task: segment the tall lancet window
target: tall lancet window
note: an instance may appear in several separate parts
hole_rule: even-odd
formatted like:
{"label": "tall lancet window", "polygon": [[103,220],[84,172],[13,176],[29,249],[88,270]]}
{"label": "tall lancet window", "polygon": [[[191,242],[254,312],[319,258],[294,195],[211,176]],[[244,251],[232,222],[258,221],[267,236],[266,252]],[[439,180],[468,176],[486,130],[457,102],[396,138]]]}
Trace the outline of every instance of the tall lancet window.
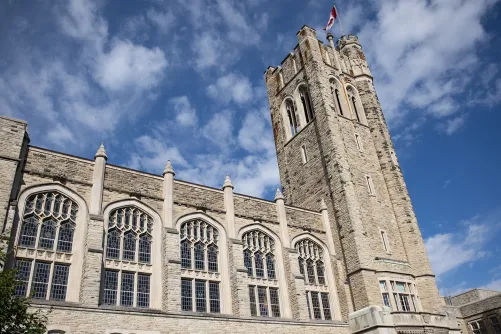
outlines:
{"label": "tall lancet window", "polygon": [[66,300],[67,289],[73,248],[74,233],[76,226],[76,219],[78,212],[78,206],[73,200],[56,191],[32,194],[26,199],[16,251],[16,260],[15,265],[17,270],[16,275],[17,284],[14,293],[19,296],[31,296],[36,299]]}
{"label": "tall lancet window", "polygon": [[338,113],[342,116],[344,116],[343,107],[343,105],[341,101],[344,101],[341,93],[342,89],[341,84],[336,80],[332,78],[330,80],[331,92],[334,100],[335,108],[336,108]]}
{"label": "tall lancet window", "polygon": [[301,85],[299,89],[299,94],[305,117],[306,121],[306,123],[308,123],[313,119],[314,115],[313,109],[311,103],[310,97],[307,89],[305,85]]}
{"label": "tall lancet window", "polygon": [[244,251],[244,263],[247,269],[249,280],[249,291],[251,314],[252,316],[273,317],[280,317],[280,306],[276,271],[275,254],[275,245],[273,239],[265,233],[259,230],[255,230],[247,232],[243,235]]}
{"label": "tall lancet window", "polygon": [[181,265],[182,269],[181,276],[181,307],[183,311],[219,313],[221,308],[220,301],[220,287],[221,277],[219,273],[219,233],[216,227],[201,219],[195,219],[182,223],[180,231],[180,243]]}
{"label": "tall lancet window", "polygon": [[321,246],[312,240],[308,239],[302,239],[296,243],[295,247],[298,252],[299,265],[300,273],[304,275],[305,279],[306,296],[309,315],[311,319],[322,320],[330,320],[332,319],[329,295],[329,290],[325,276],[324,255]]}
{"label": "tall lancet window", "polygon": [[105,253],[106,257],[106,268],[103,275],[102,304],[146,308],[150,308],[151,254],[151,248],[153,237],[153,227],[154,222],[152,217],[136,206],[126,206],[111,210],[108,218]]}
{"label": "tall lancet window", "polygon": [[356,119],[359,123],[363,123],[363,114],[364,112],[362,108],[362,105],[359,98],[358,93],[353,87],[349,86],[347,88],[348,98],[350,105]]}
{"label": "tall lancet window", "polygon": [[291,135],[292,136],[294,136],[298,131],[298,127],[296,119],[295,110],[293,103],[291,100],[287,100],[286,103],[286,112],[287,118],[289,122],[289,127]]}

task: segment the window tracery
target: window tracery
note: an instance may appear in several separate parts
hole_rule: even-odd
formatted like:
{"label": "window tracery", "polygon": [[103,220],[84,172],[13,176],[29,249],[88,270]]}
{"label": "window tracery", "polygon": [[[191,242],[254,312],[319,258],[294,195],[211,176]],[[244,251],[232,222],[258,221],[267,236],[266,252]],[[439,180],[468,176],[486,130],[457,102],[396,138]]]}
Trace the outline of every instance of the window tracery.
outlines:
{"label": "window tracery", "polygon": [[342,101],[344,101],[341,93],[342,89],[341,85],[334,79],[332,78],[330,79],[331,93],[332,95],[335,103],[334,103],[338,113],[342,116],[344,116],[343,108],[342,105],[343,105]]}
{"label": "window tracery", "polygon": [[244,252],[244,261],[250,281],[249,290],[251,315],[255,316],[274,317],[280,317],[280,306],[278,288],[278,283],[276,279],[275,250],[275,244],[273,239],[265,233],[259,230],[254,230],[245,233],[243,236]]}
{"label": "window tracery", "polygon": [[150,286],[152,270],[151,265],[151,252],[153,240],[153,231],[154,221],[152,217],[141,209],[133,205],[112,209],[108,215],[106,241],[106,267],[103,275],[102,298],[102,303],[106,305],[115,305],[146,308],[150,307]]}
{"label": "window tracery", "polygon": [[299,88],[299,95],[303,109],[305,117],[306,123],[309,123],[314,117],[314,112],[311,103],[310,97],[307,89],[305,85],[301,85]]}
{"label": "window tracery", "polygon": [[324,253],[322,247],[312,240],[306,238],[301,240],[296,243],[295,247],[298,252],[299,272],[304,275],[305,282],[308,311],[311,319],[322,320],[331,320],[332,318],[330,307],[328,288],[325,278]]}
{"label": "window tracery", "polygon": [[[219,232],[216,228],[204,220],[198,219],[194,219],[182,223],[180,229],[180,242],[181,268],[184,269],[181,274],[181,309],[184,311],[203,312],[218,313],[221,311],[220,302],[220,285],[219,264]],[[203,277],[198,276],[198,273],[203,272]]]}
{"label": "window tracery", "polygon": [[[49,191],[36,193],[28,196],[25,202],[17,248],[15,266],[17,270],[16,276],[17,284],[14,293],[19,296],[31,296],[36,299],[66,300],[66,296],[75,228],[78,211],[78,206],[73,200],[57,191]],[[26,249],[34,249],[44,252],[44,261],[35,260],[32,250],[26,253]],[[54,256],[55,252],[61,255]]]}
{"label": "window tracery", "polygon": [[289,124],[289,127],[290,133],[292,137],[297,134],[298,130],[299,130],[296,118],[294,105],[292,101],[293,100],[288,99],[287,101],[286,99],[286,113]]}

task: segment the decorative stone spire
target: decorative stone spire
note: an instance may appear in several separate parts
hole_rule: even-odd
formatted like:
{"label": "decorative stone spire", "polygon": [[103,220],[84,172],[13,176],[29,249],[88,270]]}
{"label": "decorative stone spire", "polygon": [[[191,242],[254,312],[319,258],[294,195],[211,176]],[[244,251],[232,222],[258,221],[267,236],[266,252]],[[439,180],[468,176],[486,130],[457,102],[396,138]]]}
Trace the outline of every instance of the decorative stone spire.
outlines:
{"label": "decorative stone spire", "polygon": [[327,207],[325,202],[323,198],[321,200],[320,211],[328,210],[327,209]]}
{"label": "decorative stone spire", "polygon": [[229,175],[226,175],[224,183],[222,188],[225,189],[227,187],[235,188],[233,187],[235,186],[233,186],[230,178]]}
{"label": "decorative stone spire", "polygon": [[278,186],[276,192],[275,196],[274,201],[280,200],[284,200],[284,197],[279,187]]}
{"label": "decorative stone spire", "polygon": [[101,144],[97,152],[96,153],[94,158],[100,157],[104,157],[107,161],[107,157],[108,158],[105,150],[104,143],[101,143]]}
{"label": "decorative stone spire", "polygon": [[174,171],[170,160],[168,160],[168,161],[163,172],[163,175],[168,174],[168,173],[174,175],[175,175],[175,172]]}

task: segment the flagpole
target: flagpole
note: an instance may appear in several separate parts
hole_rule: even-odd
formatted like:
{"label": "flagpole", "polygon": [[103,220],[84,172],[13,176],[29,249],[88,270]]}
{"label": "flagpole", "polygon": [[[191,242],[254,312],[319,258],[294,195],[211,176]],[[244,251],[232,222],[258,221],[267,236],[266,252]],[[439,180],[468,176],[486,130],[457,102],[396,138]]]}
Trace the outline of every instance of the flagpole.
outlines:
{"label": "flagpole", "polygon": [[338,10],[337,9],[335,1],[333,5],[336,11],[338,18],[339,22],[343,35],[346,35],[340,16],[341,16]]}

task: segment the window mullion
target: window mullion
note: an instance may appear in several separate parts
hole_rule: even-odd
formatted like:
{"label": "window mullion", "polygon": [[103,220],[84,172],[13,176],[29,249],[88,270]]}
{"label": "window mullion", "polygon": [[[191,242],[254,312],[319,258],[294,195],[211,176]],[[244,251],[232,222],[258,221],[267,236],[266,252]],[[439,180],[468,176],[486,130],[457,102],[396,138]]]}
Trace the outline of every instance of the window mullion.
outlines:
{"label": "window mullion", "polygon": [[313,268],[314,276],[315,284],[318,285],[319,285],[318,276],[317,269],[317,265],[316,261],[313,261]]}
{"label": "window mullion", "polygon": [[312,298],[313,292],[309,291],[307,291],[307,296],[309,303],[309,311],[310,319],[315,319],[313,303],[312,302]]}
{"label": "window mullion", "polygon": [[319,298],[320,311],[322,320],[325,320],[324,310],[323,306],[323,302],[321,297],[321,293],[319,292],[316,293],[318,300]]}
{"label": "window mullion", "polygon": [[43,222],[39,217],[35,216],[37,219],[38,220],[37,225],[37,234],[35,242],[35,249],[38,249],[39,242],[41,231],[42,226]]}
{"label": "window mullion", "polygon": [[205,288],[206,305],[206,311],[207,313],[211,313],[210,304],[210,300],[209,281],[205,281],[205,285],[206,289]]}
{"label": "window mullion", "polygon": [[120,232],[120,243],[119,256],[119,260],[122,261],[123,261],[124,244],[124,232],[123,234],[121,230]]}
{"label": "window mullion", "polygon": [[137,307],[137,292],[138,278],[138,274],[136,271],[134,274],[133,297],[133,307]]}
{"label": "window mullion", "polygon": [[258,286],[256,285],[257,286],[253,286],[254,293],[256,304],[256,312],[257,316],[261,316],[260,307],[259,297],[258,292]]}
{"label": "window mullion", "polygon": [[116,301],[116,305],[119,306],[121,303],[121,287],[122,275],[122,271],[120,270],[118,271],[117,284],[117,289],[116,293],[117,293]]}
{"label": "window mullion", "polygon": [[266,291],[268,307],[268,315],[269,317],[273,317],[273,312],[271,307],[271,303],[270,288],[268,287],[266,287]]}
{"label": "window mullion", "polygon": [[134,233],[135,235],[135,256],[134,258],[136,263],[140,262],[139,261],[139,235]]}
{"label": "window mullion", "polygon": [[252,276],[255,277],[256,277],[256,267],[254,254],[256,253],[251,253],[252,270]]}
{"label": "window mullion", "polygon": [[35,260],[32,260],[30,266],[30,272],[27,289],[27,295],[24,297],[30,296],[32,284],[35,267]]}
{"label": "window mullion", "polygon": [[191,262],[190,269],[195,269],[195,250],[194,243],[190,241],[187,242],[189,242],[189,246],[191,250],[190,253]]}
{"label": "window mullion", "polygon": [[60,223],[59,221],[58,223],[56,219],[52,217],[53,221],[56,222],[56,228],[54,240],[53,248],[54,252],[55,250],[56,252],[58,247],[57,247],[59,239]]}
{"label": "window mullion", "polygon": [[52,286],[52,282],[54,270],[54,262],[51,262],[50,267],[50,271],[48,281],[47,292],[45,300],[46,299],[50,299],[51,290]]}
{"label": "window mullion", "polygon": [[268,272],[268,254],[264,254],[263,257],[264,266],[263,264],[264,270],[264,278],[269,279]]}
{"label": "window mullion", "polygon": [[191,279],[192,289],[192,312],[196,312],[196,286],[195,279]]}
{"label": "window mullion", "polygon": [[208,271],[209,268],[208,263],[208,249],[207,244],[203,243],[204,247],[203,249],[204,253],[204,259],[203,264],[204,266],[203,271]]}

